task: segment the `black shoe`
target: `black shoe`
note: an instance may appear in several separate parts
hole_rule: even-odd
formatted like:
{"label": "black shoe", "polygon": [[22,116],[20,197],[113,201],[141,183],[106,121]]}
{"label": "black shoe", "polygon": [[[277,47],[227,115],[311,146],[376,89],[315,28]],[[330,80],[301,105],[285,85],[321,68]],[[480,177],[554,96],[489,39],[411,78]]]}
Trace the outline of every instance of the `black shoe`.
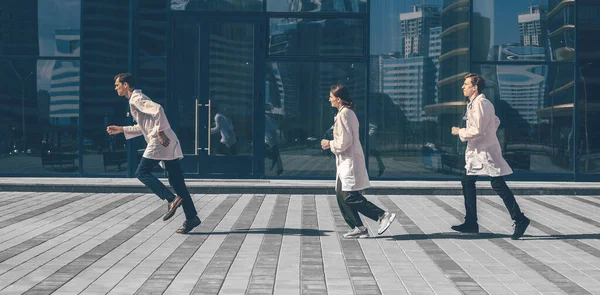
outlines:
{"label": "black shoe", "polygon": [[523,217],[522,219],[514,224],[514,232],[512,236],[511,237],[512,240],[516,240],[523,236],[526,230],[530,223],[530,219],[526,218],[528,217]]}
{"label": "black shoe", "polygon": [[175,232],[183,234],[188,233],[194,228],[200,225],[202,223],[197,215],[194,219],[184,221],[183,225],[179,229]]}
{"label": "black shoe", "polygon": [[179,196],[176,196],[174,200],[173,201],[168,203],[168,209],[166,213],[163,218],[164,222],[165,221],[171,218],[175,213],[177,208],[181,206],[182,200],[183,199]]}
{"label": "black shoe", "polygon": [[467,222],[464,223],[459,225],[455,225],[451,227],[451,229],[459,232],[466,233],[479,233],[479,228],[478,223],[465,223]]}

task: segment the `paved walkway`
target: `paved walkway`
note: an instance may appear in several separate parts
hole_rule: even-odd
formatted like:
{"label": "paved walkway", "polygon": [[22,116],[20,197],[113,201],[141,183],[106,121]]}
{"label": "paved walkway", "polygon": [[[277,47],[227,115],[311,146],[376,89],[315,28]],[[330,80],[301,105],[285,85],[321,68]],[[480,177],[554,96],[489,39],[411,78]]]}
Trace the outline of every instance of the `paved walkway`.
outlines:
{"label": "paved walkway", "polygon": [[[188,236],[174,233],[184,219],[182,209],[168,222],[161,221],[167,204],[150,194],[125,194],[0,192],[0,294],[321,294],[600,294],[600,197],[542,196],[517,197],[522,209],[533,221],[524,238],[515,242],[508,237],[512,232],[511,221],[499,197],[479,197],[480,235],[450,233],[449,227],[463,219],[462,196],[438,196],[367,195],[371,201],[398,214],[397,220],[384,235],[360,240],[345,240],[340,237],[347,229],[332,195],[206,194],[193,197],[203,223]],[[367,224],[371,233],[376,232],[377,223],[369,220]]]}

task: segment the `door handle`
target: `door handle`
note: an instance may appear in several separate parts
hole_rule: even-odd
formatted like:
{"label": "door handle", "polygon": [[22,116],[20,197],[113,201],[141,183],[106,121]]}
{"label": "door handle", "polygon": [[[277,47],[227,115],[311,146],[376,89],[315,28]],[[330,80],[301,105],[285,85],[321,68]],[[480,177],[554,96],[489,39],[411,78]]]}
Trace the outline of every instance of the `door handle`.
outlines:
{"label": "door handle", "polygon": [[[209,99],[207,104],[200,104],[198,103],[198,99],[196,99],[195,102],[195,146],[194,155],[198,155],[198,151],[201,150],[207,150],[209,156],[211,152],[210,148],[211,144],[211,130],[210,126],[211,114],[211,99],[210,101]],[[207,127],[208,137],[208,147],[204,148],[199,148],[198,145],[198,138],[199,134],[198,125],[198,108],[200,107],[204,107],[204,106],[208,107],[208,123]]]}

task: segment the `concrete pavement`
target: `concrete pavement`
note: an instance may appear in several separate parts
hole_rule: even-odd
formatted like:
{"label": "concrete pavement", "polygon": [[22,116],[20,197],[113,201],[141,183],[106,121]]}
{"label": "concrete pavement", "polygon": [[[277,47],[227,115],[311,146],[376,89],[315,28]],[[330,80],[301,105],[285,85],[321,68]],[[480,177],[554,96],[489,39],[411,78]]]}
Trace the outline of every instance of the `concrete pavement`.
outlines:
{"label": "concrete pavement", "polygon": [[[293,194],[197,194],[193,196],[202,224],[188,236],[174,233],[184,220],[182,209],[168,222],[161,221],[167,204],[151,194],[122,193],[0,192],[0,294],[407,294],[600,294],[600,198],[596,196],[517,196],[520,206],[532,222],[523,239],[514,241],[509,238],[512,231],[510,218],[499,197],[481,196],[478,201],[481,235],[459,234],[450,231],[450,226],[463,220],[463,202],[461,196],[407,195],[366,195],[372,202],[398,214],[397,219],[386,233],[366,239],[346,240],[340,236],[349,229],[342,219],[334,195]],[[377,229],[377,221],[365,220],[372,235]]]}

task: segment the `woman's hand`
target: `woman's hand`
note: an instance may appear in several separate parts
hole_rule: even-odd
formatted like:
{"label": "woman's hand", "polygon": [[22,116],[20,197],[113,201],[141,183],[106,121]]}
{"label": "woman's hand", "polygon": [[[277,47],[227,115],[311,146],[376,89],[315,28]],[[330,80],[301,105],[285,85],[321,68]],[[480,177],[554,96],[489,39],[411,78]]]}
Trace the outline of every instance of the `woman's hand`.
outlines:
{"label": "woman's hand", "polygon": [[325,150],[329,149],[330,147],[330,140],[324,139],[322,139],[321,144],[322,149]]}

